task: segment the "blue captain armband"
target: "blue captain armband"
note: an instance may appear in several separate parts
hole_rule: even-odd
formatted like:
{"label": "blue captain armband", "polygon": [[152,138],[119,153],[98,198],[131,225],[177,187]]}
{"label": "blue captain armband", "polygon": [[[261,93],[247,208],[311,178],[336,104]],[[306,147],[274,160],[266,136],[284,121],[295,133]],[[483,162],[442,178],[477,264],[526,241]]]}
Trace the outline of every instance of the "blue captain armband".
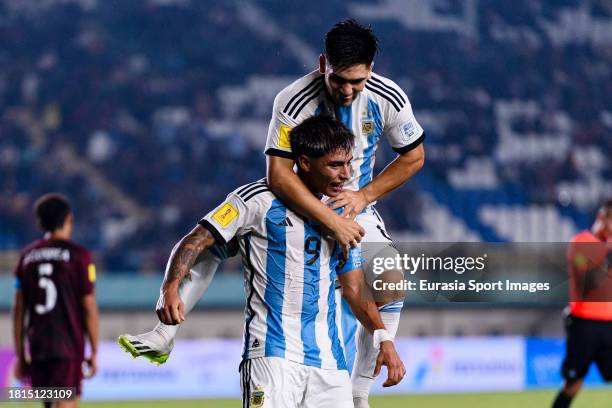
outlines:
{"label": "blue captain armband", "polygon": [[18,277],[16,277],[14,283],[14,288],[17,289],[21,289],[21,283]]}

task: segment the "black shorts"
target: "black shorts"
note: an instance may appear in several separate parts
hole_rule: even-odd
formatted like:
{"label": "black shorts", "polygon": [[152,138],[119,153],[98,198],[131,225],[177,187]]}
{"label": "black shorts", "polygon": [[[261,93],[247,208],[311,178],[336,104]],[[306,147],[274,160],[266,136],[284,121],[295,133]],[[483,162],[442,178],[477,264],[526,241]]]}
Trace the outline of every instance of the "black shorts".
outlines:
{"label": "black shorts", "polygon": [[590,364],[594,361],[605,381],[612,381],[612,321],[604,321],[584,319],[569,315],[567,318],[566,327],[567,335],[566,354],[562,367],[562,372],[563,378],[569,381],[583,378],[587,375]]}
{"label": "black shorts", "polygon": [[81,360],[63,359],[53,359],[55,360],[34,361],[31,365],[31,374],[32,386],[37,387],[74,387],[77,396],[81,394],[81,385],[83,377]]}

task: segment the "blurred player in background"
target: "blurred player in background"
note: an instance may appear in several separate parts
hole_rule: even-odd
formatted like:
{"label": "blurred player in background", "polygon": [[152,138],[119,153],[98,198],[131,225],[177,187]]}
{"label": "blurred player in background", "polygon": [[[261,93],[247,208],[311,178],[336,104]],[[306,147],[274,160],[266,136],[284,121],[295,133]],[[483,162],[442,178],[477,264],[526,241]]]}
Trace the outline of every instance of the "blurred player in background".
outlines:
{"label": "blurred player in background", "polygon": [[[46,407],[54,406],[61,408],[74,407],[78,405],[85,361],[87,378],[96,373],[96,358],[98,343],[98,311],[94,293],[95,268],[88,250],[70,240],[72,234],[74,218],[68,201],[63,195],[52,193],[39,198],[34,207],[40,228],[45,232],[43,238],[32,243],[23,250],[15,271],[16,287],[13,315],[14,323],[14,337],[17,360],[16,374],[19,379],[30,377],[33,387],[75,387],[77,397],[69,401],[45,402]],[[85,360],[85,333],[90,341],[91,355]],[[29,350],[25,347],[26,334]]]}
{"label": "blurred player in background", "polygon": [[[393,81],[372,72],[374,58],[378,50],[378,41],[372,30],[352,20],[338,22],[325,36],[325,53],[319,56],[319,69],[299,79],[281,91],[275,99],[266,146],[268,183],[271,190],[295,211],[320,223],[325,232],[337,240],[346,253],[349,246],[357,247],[362,238],[367,243],[377,243],[376,248],[385,252],[385,256],[393,256],[394,248],[380,216],[374,208],[375,201],[405,183],[424,165],[424,131],[414,117],[408,97]],[[294,161],[288,134],[291,130],[305,119],[320,114],[331,115],[352,131],[356,137],[349,181],[328,206],[309,194],[307,187],[293,171]],[[374,340],[367,331],[360,328],[355,342],[356,321],[344,304],[343,327],[349,369],[353,368],[353,388],[356,408],[368,407],[367,400],[372,383],[376,352],[372,345]],[[227,248],[221,251],[205,251],[191,271],[191,279],[181,286],[181,305],[188,313],[207,288],[222,257],[233,252]],[[141,344],[147,345],[142,355],[155,362],[164,362],[171,350],[178,327],[159,323],[153,331],[136,336]],[[394,298],[378,299],[383,320],[392,337],[396,335],[403,303],[403,293],[399,293]],[[373,173],[376,149],[383,134],[388,139],[397,156],[381,173],[374,177]],[[367,276],[370,272],[369,264],[375,253],[362,253]],[[345,211],[340,215],[333,210],[343,207]],[[401,275],[390,273],[394,280],[401,279]]]}
{"label": "blurred player in background", "polygon": [[[339,243],[322,234],[320,225],[293,212],[270,191],[264,180],[239,187],[220,205],[203,218],[192,232],[183,238],[172,254],[161,291],[164,301],[157,310],[160,320],[169,326],[184,321],[184,312],[179,301],[179,287],[202,251],[216,244],[224,244],[238,236],[245,273],[245,284],[247,299],[245,310],[244,350],[240,370],[244,405],[251,407],[353,407],[351,385],[336,317],[335,277],[339,278],[346,301],[367,330],[374,334],[378,358],[373,373],[378,374],[381,364],[388,367],[386,386],[396,385],[405,374],[405,369],[395,350],[391,336],[386,330],[371,294],[366,286],[359,248],[351,249],[344,260]],[[335,197],[342,191],[343,184],[349,180],[354,136],[346,127],[331,117],[319,116],[304,121],[291,131],[291,146],[296,157],[299,178],[308,189],[306,193],[318,198]],[[120,338],[120,343],[127,350],[144,347],[132,336],[127,335]]]}
{"label": "blurred player in background", "polygon": [[608,200],[600,207],[593,227],[576,235],[570,242],[567,253],[570,277],[570,297],[569,314],[566,320],[567,339],[566,354],[562,367],[562,374],[565,380],[564,384],[553,404],[553,408],[568,408],[580,389],[592,362],[596,364],[604,380],[608,382],[612,380],[612,200]]}

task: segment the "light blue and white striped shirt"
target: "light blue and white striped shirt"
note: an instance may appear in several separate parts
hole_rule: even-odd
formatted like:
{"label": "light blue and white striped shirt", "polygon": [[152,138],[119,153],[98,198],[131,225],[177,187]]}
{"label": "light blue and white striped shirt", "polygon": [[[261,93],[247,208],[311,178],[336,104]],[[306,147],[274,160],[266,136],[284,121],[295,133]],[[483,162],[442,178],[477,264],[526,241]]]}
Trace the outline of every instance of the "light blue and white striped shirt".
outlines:
{"label": "light blue and white striped shirt", "polygon": [[269,155],[292,158],[289,140],[289,131],[306,119],[323,113],[332,114],[348,128],[352,130],[355,137],[351,177],[343,187],[350,190],[359,190],[372,181],[376,150],[382,135],[386,137],[395,151],[401,153],[409,151],[419,146],[424,140],[424,131],[414,116],[410,102],[407,96],[397,84],[389,79],[374,73],[350,106],[334,106],[327,96],[323,74],[313,71],[289,85],[278,93],[275,99],[272,116],[268,131],[265,153]]}
{"label": "light blue and white striped shirt", "polygon": [[337,275],[361,268],[361,258],[359,249],[350,251],[349,259],[342,263],[341,250],[337,242],[323,236],[319,225],[296,214],[268,190],[264,179],[241,187],[230,194],[225,201],[202,219],[200,224],[211,231],[219,243],[223,243],[237,236],[240,240],[240,249],[244,265],[246,302],[243,359],[262,357],[279,357],[306,365],[328,369],[347,369],[342,344],[342,335],[339,330],[334,291],[334,280]]}

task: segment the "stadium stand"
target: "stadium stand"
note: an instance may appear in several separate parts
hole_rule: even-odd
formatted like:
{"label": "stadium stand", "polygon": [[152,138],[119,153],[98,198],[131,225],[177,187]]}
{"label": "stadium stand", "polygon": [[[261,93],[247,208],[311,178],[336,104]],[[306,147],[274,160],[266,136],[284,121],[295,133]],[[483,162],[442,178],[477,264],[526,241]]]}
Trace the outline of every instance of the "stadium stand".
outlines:
{"label": "stadium stand", "polygon": [[[274,1],[197,2],[184,0],[108,1],[82,0],[0,0],[0,176],[0,250],[15,250],[38,234],[30,224],[31,204],[43,191],[60,190],[70,195],[80,222],[76,239],[95,250],[100,271],[160,271],[175,240],[233,188],[265,175],[265,160],[262,151],[274,94],[292,79],[315,68],[322,35],[337,18],[352,16],[373,24],[383,45],[374,70],[397,80],[410,96],[415,113],[428,134],[426,166],[414,181],[377,204],[395,236],[405,240],[565,241],[578,229],[586,227],[599,200],[612,194],[612,67],[612,4],[605,1],[580,2],[574,0],[497,2],[440,0],[331,2],[321,0],[282,6]],[[378,162],[383,165],[393,156],[390,148],[381,148]]]}

